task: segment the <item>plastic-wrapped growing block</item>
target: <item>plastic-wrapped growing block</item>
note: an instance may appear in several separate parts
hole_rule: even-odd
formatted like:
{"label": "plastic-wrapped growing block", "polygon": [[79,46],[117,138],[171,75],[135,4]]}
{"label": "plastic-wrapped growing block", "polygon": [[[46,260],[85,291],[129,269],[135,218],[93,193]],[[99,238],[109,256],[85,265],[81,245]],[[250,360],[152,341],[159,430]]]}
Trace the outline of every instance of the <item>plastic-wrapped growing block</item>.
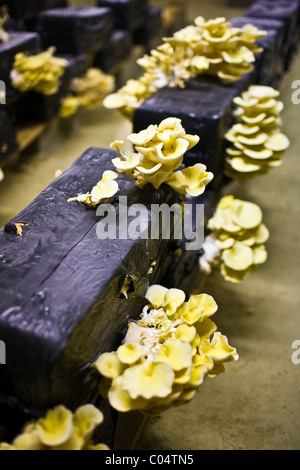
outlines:
{"label": "plastic-wrapped growing block", "polygon": [[134,34],[134,43],[144,45],[148,51],[158,46],[162,41],[163,34],[162,12],[162,8],[158,6],[152,6],[147,8],[147,14],[146,19],[144,25],[137,30]]}
{"label": "plastic-wrapped growing block", "polygon": [[118,29],[124,29],[130,31],[134,31],[139,28],[143,25],[146,19],[146,15],[148,0],[98,0],[98,7],[109,7],[113,9],[115,17],[115,27]]}
{"label": "plastic-wrapped growing block", "polygon": [[87,7],[69,7],[65,8],[57,8],[41,13],[37,18],[35,27],[42,39],[44,47],[55,46],[59,54],[72,54],[93,53],[98,51],[105,47],[111,34],[114,23],[114,18],[112,10],[107,8]]}
{"label": "plastic-wrapped growing block", "polygon": [[48,0],[0,0],[0,6],[6,6],[8,11],[9,16],[13,18],[18,18],[27,19],[32,17],[36,15],[47,8],[48,6],[47,4]]}
{"label": "plastic-wrapped growing block", "polygon": [[285,36],[284,40],[285,54],[286,59],[285,64],[285,69],[287,70],[291,63],[293,57],[298,48],[299,36],[299,0],[259,0],[248,8],[244,16],[261,18],[276,19],[284,22],[285,26]]}
{"label": "plastic-wrapped growing block", "polygon": [[68,5],[68,1],[66,0],[47,0],[47,8],[50,9],[56,8],[67,7]]}
{"label": "plastic-wrapped growing block", "polygon": [[[169,288],[175,287],[185,291],[187,297],[191,295],[196,282],[200,280],[199,275],[199,267],[198,263],[199,255],[201,251],[185,250],[185,241],[182,242],[181,248],[174,253],[174,258],[171,265],[163,279],[162,284],[163,285]],[[185,211],[191,211],[193,222],[193,231],[195,231],[197,222],[195,217],[197,205],[204,205],[204,227],[206,227],[208,221],[212,216],[215,210],[217,204],[221,196],[221,186],[218,190],[214,190],[207,188],[201,196],[193,198],[188,198],[186,201]]]}
{"label": "plastic-wrapped growing block", "polygon": [[134,132],[138,132],[152,124],[158,124],[164,119],[171,116],[182,120],[182,124],[187,133],[200,136],[200,142],[192,149],[185,154],[184,164],[191,165],[200,162],[206,165],[208,170],[213,172],[215,177],[209,185],[215,187],[219,185],[223,175],[225,139],[224,135],[232,124],[233,98],[239,95],[242,90],[247,88],[251,82],[251,77],[247,76],[235,84],[230,86],[223,85],[213,79],[201,78],[188,82],[186,89],[167,88],[161,89],[145,101],[134,113]]}
{"label": "plastic-wrapped growing block", "polygon": [[94,61],[94,66],[100,69],[104,72],[107,73],[111,71],[130,56],[132,49],[133,44],[131,35],[128,31],[122,30],[115,30],[112,34],[106,47],[97,54]]}
{"label": "plastic-wrapped growing block", "polygon": [[[18,404],[21,408],[37,414],[59,403],[74,409],[83,403],[92,402],[97,395],[98,375],[90,366],[102,352],[115,350],[123,338],[123,330],[127,328],[129,318],[138,319],[145,302],[144,296],[150,284],[160,282],[172,260],[172,233],[168,239],[164,239],[160,230],[158,239],[136,239],[119,234],[118,238],[110,231],[110,238],[100,237],[98,227],[101,217],[95,210],[77,202],[67,202],[69,198],[89,191],[102,177],[104,170],[114,170],[111,160],[118,153],[111,150],[90,148],[65,172],[61,175],[0,232],[0,327],[1,339],[6,344],[6,366],[0,368],[0,397],[4,402]],[[121,174],[118,179],[120,190],[110,201],[113,213],[119,219],[119,196],[127,197],[128,208],[134,204],[143,204],[146,211],[143,216],[144,228],[150,227],[152,204],[172,204],[179,201],[177,194],[164,184],[157,192],[150,184],[142,190],[136,187],[133,180]],[[22,224],[22,234],[16,232],[16,223]]]}
{"label": "plastic-wrapped growing block", "polygon": [[3,105],[0,105],[0,165],[7,159],[12,156],[15,156],[18,152],[18,145],[16,139],[15,131],[13,123],[12,123],[9,115]]}
{"label": "plastic-wrapped growing block", "polygon": [[255,66],[258,73],[258,84],[277,87],[282,79],[285,72],[286,49],[285,44],[285,25],[283,21],[265,18],[260,18],[243,16],[241,17],[236,17],[230,20],[233,27],[242,27],[247,24],[251,24],[262,30],[267,32],[267,36],[257,41],[259,45],[263,48],[263,52],[257,56]]}
{"label": "plastic-wrapped growing block", "polygon": [[6,85],[6,103],[9,105],[18,99],[22,95],[18,91],[11,86],[10,74],[13,66],[16,53],[22,52],[30,54],[34,54],[40,52],[41,43],[40,42],[40,38],[38,34],[34,33],[12,32],[14,33],[10,33],[10,40],[6,43],[0,43],[0,78]]}
{"label": "plastic-wrapped growing block", "polygon": [[72,79],[82,76],[85,72],[87,70],[89,61],[86,55],[83,54],[78,56],[64,55],[58,56],[64,58],[69,62],[61,79],[61,84],[58,92],[52,95],[45,95],[41,93],[31,92],[26,93],[16,104],[12,109],[19,122],[24,121],[50,121],[58,112],[62,101],[71,91],[70,87]]}

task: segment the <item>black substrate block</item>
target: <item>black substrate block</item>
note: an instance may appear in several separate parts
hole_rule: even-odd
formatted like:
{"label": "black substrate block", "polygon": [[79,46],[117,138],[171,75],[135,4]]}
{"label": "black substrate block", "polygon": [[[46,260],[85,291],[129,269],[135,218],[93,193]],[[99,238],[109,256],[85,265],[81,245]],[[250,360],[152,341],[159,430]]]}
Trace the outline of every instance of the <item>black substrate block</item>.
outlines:
{"label": "black substrate block", "polygon": [[[0,232],[0,338],[6,345],[6,365],[0,367],[0,398],[6,403],[37,416],[52,406],[61,403],[73,409],[97,397],[98,374],[90,366],[100,353],[117,349],[126,332],[129,317],[137,320],[145,303],[144,296],[150,284],[160,282],[173,260],[174,240],[170,239],[128,239],[98,239],[97,228],[100,218],[96,216],[96,211],[76,202],[67,202],[68,198],[90,190],[101,179],[103,171],[114,168],[110,160],[118,154],[111,150],[90,148],[65,172],[59,177]],[[178,203],[178,195],[165,185],[156,191],[150,184],[142,190],[136,187],[133,181],[121,174],[118,179],[120,191],[111,201],[118,213],[120,195],[128,197],[128,207],[134,204],[142,204],[148,208],[148,226],[150,226],[151,204]],[[22,223],[23,235],[16,234],[16,223]],[[127,299],[121,288],[127,286]]]}
{"label": "black substrate block", "polygon": [[57,8],[41,13],[37,18],[35,27],[42,39],[44,47],[55,46],[57,50],[57,53],[70,54],[95,53],[105,47],[114,25],[114,18],[112,10],[107,8],[87,7],[69,7],[65,8]]}
{"label": "black substrate block", "polygon": [[298,48],[299,36],[299,0],[259,0],[247,9],[245,16],[272,19],[276,19],[284,22],[285,26],[285,32],[284,45],[286,49],[285,52],[285,70],[288,70],[294,55]]}
{"label": "black substrate block", "polygon": [[15,131],[13,123],[12,123],[9,115],[4,106],[5,105],[0,105],[0,165],[7,159],[11,156],[17,155],[18,149],[18,145],[16,139]]}
{"label": "black substrate block", "polygon": [[148,0],[98,0],[98,7],[108,7],[113,9],[116,21],[115,25],[117,29],[124,29],[132,32],[134,31],[143,25],[146,19],[146,15]]}
{"label": "black substrate block", "polygon": [[48,4],[47,5],[48,0],[0,0],[0,6],[8,6],[8,13],[11,18],[18,18],[27,19],[32,17],[36,15],[47,8]]}
{"label": "black substrate block", "polygon": [[64,98],[71,92],[71,83],[72,79],[82,76],[87,70],[89,61],[86,55],[83,54],[78,56],[64,55],[58,56],[65,59],[69,62],[60,81],[61,82],[60,87],[58,92],[52,95],[45,95],[41,93],[29,92],[23,97],[13,106],[12,111],[16,117],[17,121],[49,121],[57,114]]}
{"label": "black substrate block", "polygon": [[30,54],[34,54],[40,51],[41,44],[39,35],[35,33],[26,33],[14,32],[10,34],[10,41],[6,43],[0,43],[0,80],[4,81],[6,88],[6,103],[9,105],[17,100],[22,94],[12,87],[10,78],[11,70],[12,70],[16,54],[22,52]]}
{"label": "black substrate block", "polygon": [[68,1],[66,0],[47,0],[47,9],[60,8],[69,6],[68,5]]}
{"label": "black substrate block", "polygon": [[247,75],[238,82],[230,86],[221,85],[217,80],[206,78],[200,78],[187,82],[185,89],[167,88],[161,89],[145,101],[134,113],[134,133],[147,128],[151,124],[158,124],[167,117],[176,117],[182,120],[182,124],[188,134],[197,134],[200,138],[200,142],[193,148],[185,154],[184,165],[191,165],[200,162],[206,165],[208,170],[213,172],[215,176],[209,186],[218,187],[223,174],[225,140],[224,135],[232,124],[233,98],[239,95],[241,91],[247,88],[251,82],[251,77]]}
{"label": "black substrate block", "polygon": [[157,46],[162,43],[163,31],[162,12],[162,8],[158,6],[148,6],[147,11],[146,19],[144,25],[134,32],[134,40],[135,44],[144,45],[147,49],[149,51]]}
{"label": "black substrate block", "polygon": [[111,71],[130,56],[133,44],[131,35],[128,31],[122,30],[114,30],[110,38],[106,47],[97,54],[94,60],[94,66],[100,69],[106,73]]}
{"label": "black substrate block", "polygon": [[[199,281],[199,266],[198,262],[201,249],[197,251],[185,249],[186,243],[187,240],[184,240],[179,250],[175,251],[172,263],[162,281],[162,285],[169,288],[175,287],[184,291],[188,298],[192,293],[197,281]],[[217,189],[206,188],[205,192],[201,196],[194,198],[186,198],[185,204],[185,213],[189,212],[192,214],[193,222],[193,231],[196,231],[198,222],[196,217],[197,205],[204,205],[204,218],[201,223],[203,227],[203,235],[206,236],[206,229],[208,220],[212,217],[217,204],[220,199],[222,186]]]}
{"label": "black substrate block", "polygon": [[258,41],[258,45],[263,48],[263,52],[257,56],[255,65],[258,75],[257,80],[259,84],[269,86],[278,86],[282,79],[285,73],[286,48],[285,45],[285,25],[283,21],[272,19],[243,16],[230,19],[232,26],[241,28],[247,24],[251,24],[255,26],[259,29],[264,31],[268,34],[263,38]]}

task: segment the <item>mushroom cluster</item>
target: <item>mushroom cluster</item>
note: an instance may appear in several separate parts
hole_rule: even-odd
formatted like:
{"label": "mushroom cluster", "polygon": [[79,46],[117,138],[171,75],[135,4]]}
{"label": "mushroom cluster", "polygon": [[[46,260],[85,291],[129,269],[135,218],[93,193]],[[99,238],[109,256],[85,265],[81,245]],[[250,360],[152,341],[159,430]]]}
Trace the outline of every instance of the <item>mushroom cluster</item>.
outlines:
{"label": "mushroom cluster", "polygon": [[240,96],[235,98],[234,102],[237,107],[235,113],[237,121],[230,129],[225,136],[230,143],[226,150],[226,172],[229,177],[241,180],[246,180],[258,174],[265,174],[269,169],[279,167],[282,163],[281,158],[284,152],[289,146],[289,139],[280,131],[281,121],[280,115],[284,106],[282,102],[278,100],[279,92],[273,88],[267,86],[253,85]]}
{"label": "mushroom cluster", "polygon": [[199,142],[199,136],[186,134],[179,118],[171,117],[164,120],[158,125],[151,125],[146,129],[138,133],[134,133],[128,136],[127,140],[134,145],[136,152],[121,152],[121,146],[124,141],[116,141],[111,144],[111,148],[117,149],[119,153],[118,157],[111,160],[118,172],[125,173],[131,178],[136,179],[136,185],[142,188],[145,184],[150,183],[157,189],[164,183],[166,183],[178,192],[182,194],[187,194],[191,196],[197,196],[203,193],[207,184],[213,179],[213,174],[206,171],[206,166],[200,163],[193,166],[178,170],[178,168],[182,165],[184,154]]}
{"label": "mushroom cluster", "polygon": [[68,63],[64,58],[54,57],[55,48],[51,47],[49,49],[41,53],[29,56],[24,53],[20,53],[16,54],[11,76],[12,85],[21,92],[31,91],[30,90],[46,95],[51,95],[58,92],[60,85],[60,78],[64,75],[66,67]]}
{"label": "mushroom cluster", "polygon": [[214,377],[225,370],[224,363],[238,360],[238,355],[235,349],[228,345],[228,339],[220,333],[210,318],[217,310],[217,305],[213,298],[206,294],[193,295],[187,302],[184,291],[174,288],[168,289],[159,285],[151,285],[146,294],[147,304],[144,308],[139,321],[131,321],[125,338],[117,351],[103,353],[93,365],[101,375],[99,390],[101,394],[108,399],[112,407],[121,412],[136,410],[150,416],[158,415],[173,406],[177,406],[189,402],[193,397],[206,376]]}
{"label": "mushroom cluster", "polygon": [[47,412],[46,416],[37,420],[33,420],[25,424],[21,434],[16,437],[11,444],[5,443],[0,443],[0,450],[98,450],[110,450],[105,444],[94,444],[92,437],[95,430],[103,421],[103,414],[94,405],[89,404],[79,407],[74,414],[64,406],[60,405]]}
{"label": "mushroom cluster", "polygon": [[243,75],[252,71],[256,55],[260,53],[263,49],[257,45],[256,41],[266,36],[266,32],[260,30],[249,23],[241,28],[232,27],[231,23],[223,17],[220,17],[206,21],[202,16],[195,18],[195,24],[187,27],[175,33],[173,37],[165,39],[175,50],[183,48],[185,50],[192,51],[190,64],[187,66],[194,76],[204,72],[209,75],[217,77],[225,84],[229,84],[238,81]]}
{"label": "mushroom cluster", "polygon": [[80,107],[89,110],[94,109],[101,106],[105,97],[115,89],[115,78],[111,75],[106,74],[99,69],[95,68],[90,68],[83,77],[73,79],[71,83],[71,89],[72,93],[65,98],[61,106],[59,113],[60,117],[65,118],[69,117],[77,112]]}
{"label": "mushroom cluster", "polygon": [[262,48],[258,47],[256,41],[266,35],[266,33],[249,24],[241,28],[232,28],[231,23],[222,18],[218,18],[207,21],[202,17],[197,17],[194,24],[179,31],[169,38],[164,38],[163,43],[155,49],[148,55],[138,59],[137,63],[144,69],[144,74],[137,80],[130,80],[116,93],[107,96],[104,101],[104,106],[110,109],[119,109],[123,115],[131,119],[136,108],[140,106],[145,99],[158,90],[167,86],[184,88],[186,81],[203,73],[216,77],[224,83],[231,83],[239,80],[241,76],[252,71],[256,55],[261,52]]}
{"label": "mushroom cluster", "polygon": [[266,262],[267,258],[267,252],[264,244],[269,239],[269,231],[262,221],[263,215],[259,206],[251,202],[241,200],[231,195],[222,198],[217,207],[214,215],[208,222],[208,227],[211,231],[214,238],[216,247],[220,250],[219,257],[219,261],[221,265],[221,272],[225,279],[229,281],[238,283],[243,281],[250,273],[260,265]]}
{"label": "mushroom cluster", "polygon": [[73,198],[68,199],[68,202],[77,201],[86,205],[94,208],[98,206],[102,202],[109,199],[115,195],[119,190],[119,186],[116,180],[118,178],[118,174],[115,171],[108,170],[103,173],[102,178],[92,190],[91,193],[81,194]]}

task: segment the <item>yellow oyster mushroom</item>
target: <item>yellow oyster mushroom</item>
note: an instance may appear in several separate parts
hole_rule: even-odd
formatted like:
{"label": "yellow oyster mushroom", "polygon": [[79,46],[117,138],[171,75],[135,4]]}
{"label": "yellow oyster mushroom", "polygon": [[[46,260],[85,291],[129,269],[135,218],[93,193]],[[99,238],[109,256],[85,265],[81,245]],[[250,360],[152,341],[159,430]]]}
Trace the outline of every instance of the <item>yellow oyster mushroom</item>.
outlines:
{"label": "yellow oyster mushroom", "polygon": [[279,91],[273,88],[268,86],[258,85],[251,85],[248,90],[249,95],[252,97],[260,99],[264,99],[268,98],[269,99],[276,98],[280,95]]}
{"label": "yellow oyster mushroom", "polygon": [[109,198],[116,194],[119,190],[118,183],[114,180],[118,178],[118,174],[109,170],[104,172],[101,181],[92,189],[91,195],[92,203],[97,204],[102,200]]}
{"label": "yellow oyster mushroom", "polygon": [[148,128],[137,133],[130,134],[127,138],[132,144],[139,146],[145,145],[151,141],[156,135],[157,131],[156,126],[152,125],[151,124]]}
{"label": "yellow oyster mushroom", "polygon": [[36,433],[28,433],[24,432],[15,438],[13,442],[13,447],[17,450],[22,450],[20,451],[29,450],[43,450],[44,446],[39,437]]}
{"label": "yellow oyster mushroom", "polygon": [[216,246],[221,249],[227,249],[232,247],[235,241],[235,239],[226,235],[224,236],[220,235],[220,238],[215,241]]}
{"label": "yellow oyster mushroom", "polygon": [[[135,400],[131,398],[129,394],[123,387],[123,377],[121,376],[112,381],[111,387],[108,393],[108,398],[110,403],[113,408],[120,412],[126,412],[137,409],[144,409],[147,405],[147,401],[142,398],[135,399]],[[127,369],[131,371],[131,368]]]}
{"label": "yellow oyster mushroom", "polygon": [[144,351],[143,347],[138,343],[130,344],[132,343],[125,343],[119,347],[116,353],[119,360],[124,364],[128,364],[128,365],[132,364],[136,362],[145,354]]}
{"label": "yellow oyster mushroom", "polygon": [[176,318],[180,319],[186,323],[191,326],[197,323],[200,319],[205,309],[202,305],[192,305],[190,306],[188,302],[186,302],[177,310],[176,314]]}
{"label": "yellow oyster mushroom", "polygon": [[169,148],[162,145],[156,145],[156,149],[158,160],[161,163],[167,165],[172,164],[170,165],[178,164],[178,166],[181,164],[183,156],[188,149],[190,145],[188,141],[182,138],[177,138],[173,145]]}
{"label": "yellow oyster mushroom", "polygon": [[246,161],[244,158],[240,157],[235,157],[233,158],[227,158],[226,161],[230,166],[233,170],[239,173],[251,174],[255,172],[259,172],[261,170],[261,166],[250,161]]}
{"label": "yellow oyster mushroom", "polygon": [[213,297],[207,294],[198,294],[200,295],[195,295],[190,298],[188,302],[189,308],[200,306],[204,308],[199,321],[204,322],[206,319],[215,314],[218,309],[218,306]]}
{"label": "yellow oyster mushroom", "polygon": [[200,196],[204,192],[207,185],[211,182],[214,177],[213,173],[206,171],[206,166],[200,163],[196,164],[174,173],[173,172],[172,176],[165,182],[170,186],[177,191],[182,194],[187,194],[194,197]]}
{"label": "yellow oyster mushroom", "polygon": [[57,446],[62,444],[67,441],[70,437],[73,429],[73,416],[71,412],[63,406],[59,405],[52,410],[49,410],[44,418],[39,419],[36,424],[36,429],[35,431],[41,443],[47,446]]}
{"label": "yellow oyster mushroom", "polygon": [[285,150],[289,147],[290,143],[289,139],[283,134],[279,132],[276,132],[268,138],[268,139],[265,143],[265,148],[276,152],[284,151]]}
{"label": "yellow oyster mushroom", "polygon": [[122,388],[129,394],[130,398],[135,399],[141,397],[148,400],[154,397],[165,397],[171,393],[174,380],[174,372],[168,363],[164,362],[159,362],[155,359],[156,362],[146,362],[136,366],[126,369],[122,377]]}
{"label": "yellow oyster mushroom", "polygon": [[164,303],[165,297],[168,291],[168,289],[162,286],[158,285],[153,285],[148,288],[148,289],[145,295],[145,297],[150,303],[153,307],[158,308],[162,307],[163,303]]}
{"label": "yellow oyster mushroom", "polygon": [[245,229],[251,229],[257,227],[261,224],[263,217],[262,211],[260,207],[253,203],[247,201],[235,200],[233,204],[233,208],[232,215],[233,220],[236,224]]}
{"label": "yellow oyster mushroom", "polygon": [[101,411],[97,409],[94,405],[90,404],[86,404],[78,408],[74,414],[73,419],[73,423],[83,441],[86,442],[90,439],[94,431],[103,421],[103,415]]}
{"label": "yellow oyster mushroom", "polygon": [[191,378],[192,369],[192,365],[190,365],[190,366],[186,368],[179,371],[175,372],[174,384],[178,384],[183,385],[189,382]]}
{"label": "yellow oyster mushroom", "polygon": [[102,354],[101,354],[95,363],[93,363],[93,367],[97,369],[100,374],[105,377],[114,380],[122,374],[124,368],[121,362],[118,357],[116,352],[107,352]]}
{"label": "yellow oyster mushroom", "polygon": [[102,443],[98,444],[94,444],[90,443],[86,445],[84,450],[90,451],[105,450],[110,450],[110,448],[105,444]]}
{"label": "yellow oyster mushroom", "polygon": [[[235,134],[235,135],[240,134],[249,136],[250,135],[256,134],[259,130],[260,132],[260,127],[258,126],[252,126],[244,125],[240,123],[233,125],[231,129]],[[226,137],[227,139],[227,135],[226,133]]]}
{"label": "yellow oyster mushroom", "polygon": [[253,52],[246,47],[244,46],[243,46],[236,50],[226,50],[222,52],[223,59],[228,63],[231,64],[240,64],[245,62],[250,63],[255,62],[255,56]]}
{"label": "yellow oyster mushroom", "polygon": [[182,323],[184,324],[180,324],[176,329],[176,338],[180,339],[181,341],[185,341],[191,343],[195,338],[197,331],[195,327],[191,325],[191,326],[187,324]]}
{"label": "yellow oyster mushroom", "polygon": [[118,178],[118,174],[110,170],[106,170],[103,174],[101,181],[99,181],[97,185],[92,189],[91,193],[81,194],[76,197],[68,199],[68,202],[77,201],[85,204],[91,207],[97,207],[102,200],[108,199],[115,195],[119,190],[118,183],[114,180]]}
{"label": "yellow oyster mushroom", "polygon": [[11,74],[12,85],[21,92],[32,90],[47,95],[51,95],[57,93],[60,85],[60,79],[64,73],[68,63],[65,59],[54,57],[55,48],[51,47],[49,49],[41,53],[29,56],[22,52],[16,55]]}
{"label": "yellow oyster mushroom", "polygon": [[266,224],[261,223],[254,233],[255,243],[258,244],[262,244],[266,242],[269,239],[270,235],[269,229],[264,225]]}
{"label": "yellow oyster mushroom", "polygon": [[162,306],[164,309],[167,315],[169,316],[173,315],[180,306],[184,303],[185,299],[185,294],[183,290],[172,288],[166,292]]}
{"label": "yellow oyster mushroom", "polygon": [[232,248],[224,250],[222,254],[222,259],[227,267],[236,271],[243,271],[249,268],[253,263],[253,250],[249,247],[240,243],[236,242]]}
{"label": "yellow oyster mushroom", "polygon": [[221,273],[225,280],[235,283],[240,283],[244,281],[251,273],[253,269],[252,265],[248,268],[244,270],[235,270],[230,268],[223,263],[221,266]]}
{"label": "yellow oyster mushroom", "polygon": [[188,381],[188,386],[191,387],[198,387],[203,383],[204,379],[207,374],[209,369],[207,364],[198,363],[193,365],[189,382]]}
{"label": "yellow oyster mushroom", "polygon": [[266,262],[268,255],[266,250],[264,246],[262,245],[258,246],[253,248],[253,264],[256,265],[262,264]]}
{"label": "yellow oyster mushroom", "polygon": [[134,169],[139,165],[141,160],[139,154],[133,153],[131,153],[127,155],[123,154],[122,158],[118,157],[112,160],[112,162],[116,169],[120,172],[127,172]]}
{"label": "yellow oyster mushroom", "polygon": [[154,358],[155,361],[162,362],[168,364],[174,371],[178,371],[186,368],[190,366],[192,362],[192,348],[190,344],[186,342],[176,339],[171,338],[171,339],[166,340],[155,355]]}
{"label": "yellow oyster mushroom", "polygon": [[268,135],[265,133],[258,133],[260,134],[254,136],[248,137],[246,137],[242,135],[236,137],[236,141],[246,146],[258,146],[262,145],[266,143],[268,139]]}
{"label": "yellow oyster mushroom", "polygon": [[243,149],[244,154],[250,158],[252,159],[259,160],[265,160],[273,156],[273,152],[263,147],[263,148],[259,150],[249,149],[245,147]]}
{"label": "yellow oyster mushroom", "polygon": [[207,340],[217,331],[217,327],[216,325],[213,321],[208,318],[204,321],[195,325],[197,332],[197,334],[200,338],[200,343]]}
{"label": "yellow oyster mushroom", "polygon": [[80,103],[77,97],[72,96],[74,95],[68,95],[63,101],[61,106],[59,110],[59,116],[62,118],[67,118],[76,114],[80,106]]}
{"label": "yellow oyster mushroom", "polygon": [[211,358],[212,358],[215,363],[222,362],[236,361],[239,357],[235,348],[231,347],[228,343],[228,338],[217,331],[214,335],[210,344],[210,349],[205,353]]}
{"label": "yellow oyster mushroom", "polygon": [[0,450],[17,450],[14,446],[8,443],[4,442],[3,442],[1,443],[0,444]]}

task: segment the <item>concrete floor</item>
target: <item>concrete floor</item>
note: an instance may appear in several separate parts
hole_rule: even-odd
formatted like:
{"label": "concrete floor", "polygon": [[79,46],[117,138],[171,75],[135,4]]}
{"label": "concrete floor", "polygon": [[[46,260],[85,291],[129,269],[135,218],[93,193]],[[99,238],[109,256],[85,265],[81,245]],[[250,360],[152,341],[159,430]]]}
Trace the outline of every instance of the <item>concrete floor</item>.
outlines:
{"label": "concrete floor", "polygon": [[[300,280],[299,257],[299,229],[300,163],[298,150],[300,146],[299,122],[300,106],[291,103],[292,82],[300,78],[300,61],[298,55],[286,79],[281,98],[285,105],[283,113],[283,131],[290,137],[291,145],[284,157],[284,166],[243,185],[242,198],[258,203],[264,211],[264,220],[271,233],[267,248],[269,255],[268,261],[240,285],[228,283],[216,272],[207,280],[205,291],[214,297],[220,308],[213,318],[219,330],[228,337],[230,344],[237,348],[240,358],[238,362],[227,364],[225,373],[213,379],[207,379],[190,404],[170,410],[158,418],[147,419],[135,444],[135,450],[227,450],[231,449],[264,450],[300,450],[300,366],[292,363],[292,342],[300,339],[299,290]],[[113,140],[123,138],[131,131],[130,124],[114,112],[100,111],[81,115],[74,132],[65,139],[65,126],[57,123],[52,135],[56,135],[54,146],[53,137],[44,140],[40,149],[33,148],[24,155],[17,166],[7,169],[5,179],[0,185],[1,202],[0,211],[0,227],[6,223],[51,182],[57,169],[65,170],[87,147],[94,146],[107,147]],[[189,18],[200,15],[207,17],[224,16],[228,18],[243,13],[243,9],[227,8],[225,0],[198,1],[187,1]],[[126,450],[131,445],[128,441],[129,429],[135,430],[141,415],[130,413],[121,416],[115,445],[116,449]]]}

